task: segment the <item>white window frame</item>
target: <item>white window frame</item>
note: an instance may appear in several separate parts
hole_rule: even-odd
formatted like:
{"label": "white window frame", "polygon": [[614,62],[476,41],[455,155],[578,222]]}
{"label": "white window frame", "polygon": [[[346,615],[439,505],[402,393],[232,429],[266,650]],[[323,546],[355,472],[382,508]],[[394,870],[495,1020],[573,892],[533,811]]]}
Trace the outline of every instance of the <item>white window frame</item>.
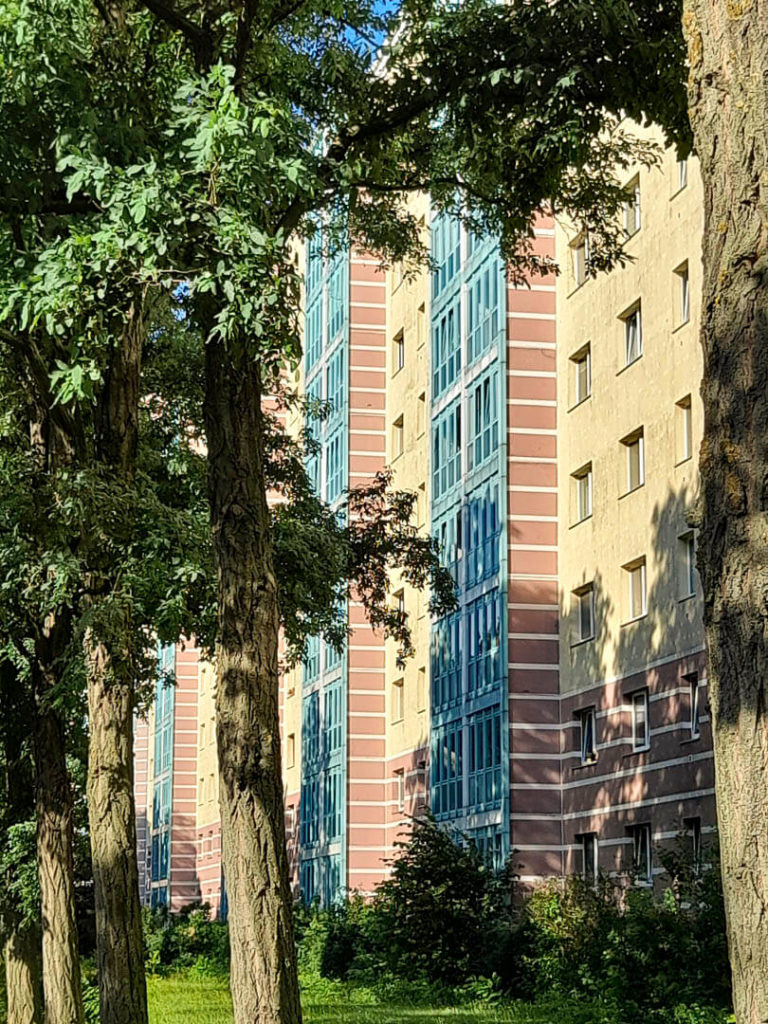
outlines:
{"label": "white window frame", "polygon": [[652,885],[653,879],[653,848],[651,827],[650,823],[639,823],[631,826],[631,831],[633,847],[633,870],[637,883],[645,885]]}
{"label": "white window frame", "polygon": [[701,686],[698,673],[692,673],[687,678],[689,689],[689,730],[691,739],[697,739],[701,736],[700,727],[700,716]]}
{"label": "white window frame", "polygon": [[399,458],[404,452],[404,416],[402,413],[393,423],[393,460]]}
{"label": "white window frame", "polygon": [[580,523],[591,517],[593,513],[593,473],[592,464],[588,463],[585,467],[573,474],[575,489],[575,524]]}
{"label": "white window frame", "polygon": [[588,277],[589,259],[589,237],[588,232],[583,231],[571,245],[571,255],[573,276],[576,287],[579,287],[585,283]]}
{"label": "white window frame", "polygon": [[[628,494],[645,485],[644,462],[644,432],[642,428],[622,440],[622,444],[625,448],[625,488],[624,493]],[[638,463],[637,464],[638,476],[637,480],[633,482],[632,465],[633,451],[636,446]]]}
{"label": "white window frame", "polygon": [[[649,708],[649,692],[645,688],[634,692],[630,695],[632,711],[632,737],[633,751],[639,752],[649,750],[651,745],[650,740],[651,734]],[[638,708],[642,707],[645,723],[645,738],[641,743],[638,732]]]}
{"label": "white window frame", "polygon": [[393,364],[394,362],[393,375],[397,373],[404,368],[405,362],[405,333],[403,328],[394,337],[393,341],[394,353]]}
{"label": "white window frame", "polygon": [[623,205],[624,228],[625,236],[629,238],[635,235],[640,229],[642,225],[641,216],[640,193],[640,182],[638,176],[628,183],[626,190],[628,195]]}
{"label": "white window frame", "polygon": [[679,570],[680,592],[680,599],[685,600],[696,595],[696,571],[695,538],[694,531],[690,530],[678,537],[678,543],[680,562]]}
{"label": "white window frame", "polygon": [[396,802],[397,810],[401,812],[404,811],[405,805],[405,778],[404,769],[398,769],[393,772],[396,785]]}
{"label": "white window frame", "polygon": [[[628,581],[628,622],[639,620],[647,614],[647,579],[645,558],[625,567]],[[635,592],[636,580],[639,580],[641,590],[640,612],[635,612]]]}
{"label": "white window frame", "polygon": [[[592,583],[579,589],[574,592],[574,596],[576,608],[577,624],[577,642],[582,642],[594,639],[595,633],[595,601],[594,586]],[[587,604],[589,621],[589,628],[586,633],[584,629],[584,606],[585,600]]]}
{"label": "white window frame", "polygon": [[688,461],[693,456],[692,417],[692,395],[687,395],[676,403],[678,422],[677,432],[680,449],[678,453],[679,457],[677,461],[678,465]]}
{"label": "white window frame", "polygon": [[[570,358],[573,364],[574,382],[574,407],[579,405],[592,395],[591,355],[591,345],[587,344]],[[585,388],[582,392],[582,382]]]}
{"label": "white window frame", "polygon": [[677,190],[679,191],[687,186],[688,174],[688,162],[687,158],[677,160]]}
{"label": "white window frame", "polygon": [[643,356],[642,310],[639,303],[621,317],[624,327],[625,357],[625,366],[631,365]]}
{"label": "white window frame", "polygon": [[678,306],[677,313],[678,319],[677,326],[679,327],[688,323],[690,319],[690,288],[689,265],[687,261],[675,269],[675,275],[677,279],[678,291]]}
{"label": "white window frame", "polygon": [[[590,885],[596,885],[599,878],[599,846],[597,832],[583,833],[579,838],[582,851],[582,866],[581,874],[584,881]],[[592,862],[591,871],[588,870],[588,850],[590,850]]]}
{"label": "white window frame", "polygon": [[578,716],[580,732],[579,736],[581,764],[585,765],[594,764],[598,759],[596,737],[596,711],[593,706],[579,711]]}
{"label": "white window frame", "polygon": [[404,678],[393,681],[392,724],[403,722],[405,715],[404,685]]}

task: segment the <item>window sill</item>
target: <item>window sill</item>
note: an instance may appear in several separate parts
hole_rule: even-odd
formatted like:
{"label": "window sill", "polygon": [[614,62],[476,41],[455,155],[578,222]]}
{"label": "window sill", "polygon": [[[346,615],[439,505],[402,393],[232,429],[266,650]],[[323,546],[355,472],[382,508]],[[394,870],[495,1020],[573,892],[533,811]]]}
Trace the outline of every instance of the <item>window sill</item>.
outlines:
{"label": "window sill", "polygon": [[646,485],[644,480],[638,484],[634,487],[626,491],[619,495],[619,500],[620,500],[633,494],[642,489]]}
{"label": "window sill", "polygon": [[676,198],[683,192],[688,188],[687,182],[674,191],[670,197],[670,202]]}
{"label": "window sill", "polygon": [[580,771],[597,766],[598,762],[598,757],[596,756],[593,760],[589,761],[583,761],[577,764],[572,766],[572,772]]}
{"label": "window sill", "polygon": [[675,334],[685,327],[689,325],[691,321],[690,316],[689,318],[677,324],[672,330],[672,334]]}
{"label": "window sill", "polygon": [[590,642],[594,641],[595,637],[594,633],[587,637],[581,638],[577,640],[570,643],[571,649],[574,649],[579,647]]}
{"label": "window sill", "polygon": [[585,517],[574,522],[570,525],[569,529],[573,529],[578,526],[588,521],[592,518],[592,513]]}
{"label": "window sill", "polygon": [[691,454],[680,460],[675,463],[675,468],[684,465],[691,460],[693,456]]}
{"label": "window sill", "polygon": [[697,743],[701,740],[702,736],[701,731],[694,736],[689,736],[679,742],[681,746],[685,745],[689,745]]}
{"label": "window sill", "polygon": [[569,414],[582,406],[591,399],[592,395],[591,391],[588,395],[578,401],[570,407],[567,411]]}
{"label": "window sill", "polygon": [[622,758],[625,759],[633,756],[639,754],[648,753],[651,749],[651,745],[649,744],[645,746],[633,748],[632,751],[626,753],[622,755]]}
{"label": "window sill", "polygon": [[692,600],[696,598],[696,592],[691,593],[683,596],[678,599],[678,604],[682,604]]}
{"label": "window sill", "polygon": [[402,372],[405,367],[403,366],[398,367],[392,371],[391,375],[391,379],[395,378]]}
{"label": "window sill", "polygon": [[619,376],[622,374],[641,360],[643,356],[643,351],[640,354],[629,362],[625,363],[623,367],[618,370],[616,375]]}
{"label": "window sill", "polygon": [[631,618],[621,623],[620,628],[624,628],[632,625],[641,621],[647,617],[647,611],[641,615]]}

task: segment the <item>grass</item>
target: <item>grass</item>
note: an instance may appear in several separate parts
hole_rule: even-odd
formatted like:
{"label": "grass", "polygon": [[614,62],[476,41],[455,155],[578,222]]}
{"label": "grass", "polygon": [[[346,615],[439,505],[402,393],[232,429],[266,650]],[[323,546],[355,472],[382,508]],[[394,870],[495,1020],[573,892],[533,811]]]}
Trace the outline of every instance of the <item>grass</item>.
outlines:
{"label": "grass", "polygon": [[[567,1005],[514,1003],[501,1006],[475,1005],[456,1007],[431,1007],[382,1004],[369,990],[352,988],[343,984],[328,983],[304,992],[303,1003],[305,1024],[437,1024],[443,1020],[447,1024],[612,1024],[605,1011],[581,1002]],[[164,978],[149,978],[150,1024],[232,1024],[231,1002],[226,979],[177,975]]]}

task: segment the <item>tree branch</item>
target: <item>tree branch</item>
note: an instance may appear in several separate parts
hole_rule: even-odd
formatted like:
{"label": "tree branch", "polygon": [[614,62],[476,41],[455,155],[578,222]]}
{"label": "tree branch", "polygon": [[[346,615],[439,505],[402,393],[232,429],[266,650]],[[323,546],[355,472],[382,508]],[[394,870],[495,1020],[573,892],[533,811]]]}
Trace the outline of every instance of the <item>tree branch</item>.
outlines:
{"label": "tree branch", "polygon": [[173,5],[165,0],[137,0],[141,5],[170,27],[179,32],[186,38],[192,49],[198,70],[206,70],[212,60],[213,46],[209,34],[176,9]]}

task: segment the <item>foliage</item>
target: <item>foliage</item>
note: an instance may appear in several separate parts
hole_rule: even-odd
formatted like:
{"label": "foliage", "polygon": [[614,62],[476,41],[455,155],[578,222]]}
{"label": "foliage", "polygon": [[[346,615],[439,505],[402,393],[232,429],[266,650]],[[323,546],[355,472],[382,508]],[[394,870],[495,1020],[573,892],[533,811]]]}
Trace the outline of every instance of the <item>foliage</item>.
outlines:
{"label": "foliage", "polygon": [[229,948],[228,927],[226,923],[211,919],[209,906],[202,904],[191,904],[177,914],[171,914],[166,908],[144,909],[143,913],[146,965],[149,973],[161,974],[169,971],[192,970],[199,974],[227,974],[229,967]]}
{"label": "foliage", "polygon": [[668,871],[678,865],[678,874],[670,874],[672,884],[659,899],[646,889],[628,888],[615,880],[603,878],[595,888],[578,878],[549,882],[532,893],[525,904],[522,921],[515,938],[515,955],[518,963],[517,990],[532,997],[555,992],[601,998],[621,1009],[622,1019],[628,1022],[658,1020],[661,1024],[675,1005],[701,1006],[701,1020],[707,1020],[707,1006],[727,1006],[729,1002],[729,977],[719,865],[715,848],[700,873],[693,872],[689,860],[677,852],[667,855]]}

